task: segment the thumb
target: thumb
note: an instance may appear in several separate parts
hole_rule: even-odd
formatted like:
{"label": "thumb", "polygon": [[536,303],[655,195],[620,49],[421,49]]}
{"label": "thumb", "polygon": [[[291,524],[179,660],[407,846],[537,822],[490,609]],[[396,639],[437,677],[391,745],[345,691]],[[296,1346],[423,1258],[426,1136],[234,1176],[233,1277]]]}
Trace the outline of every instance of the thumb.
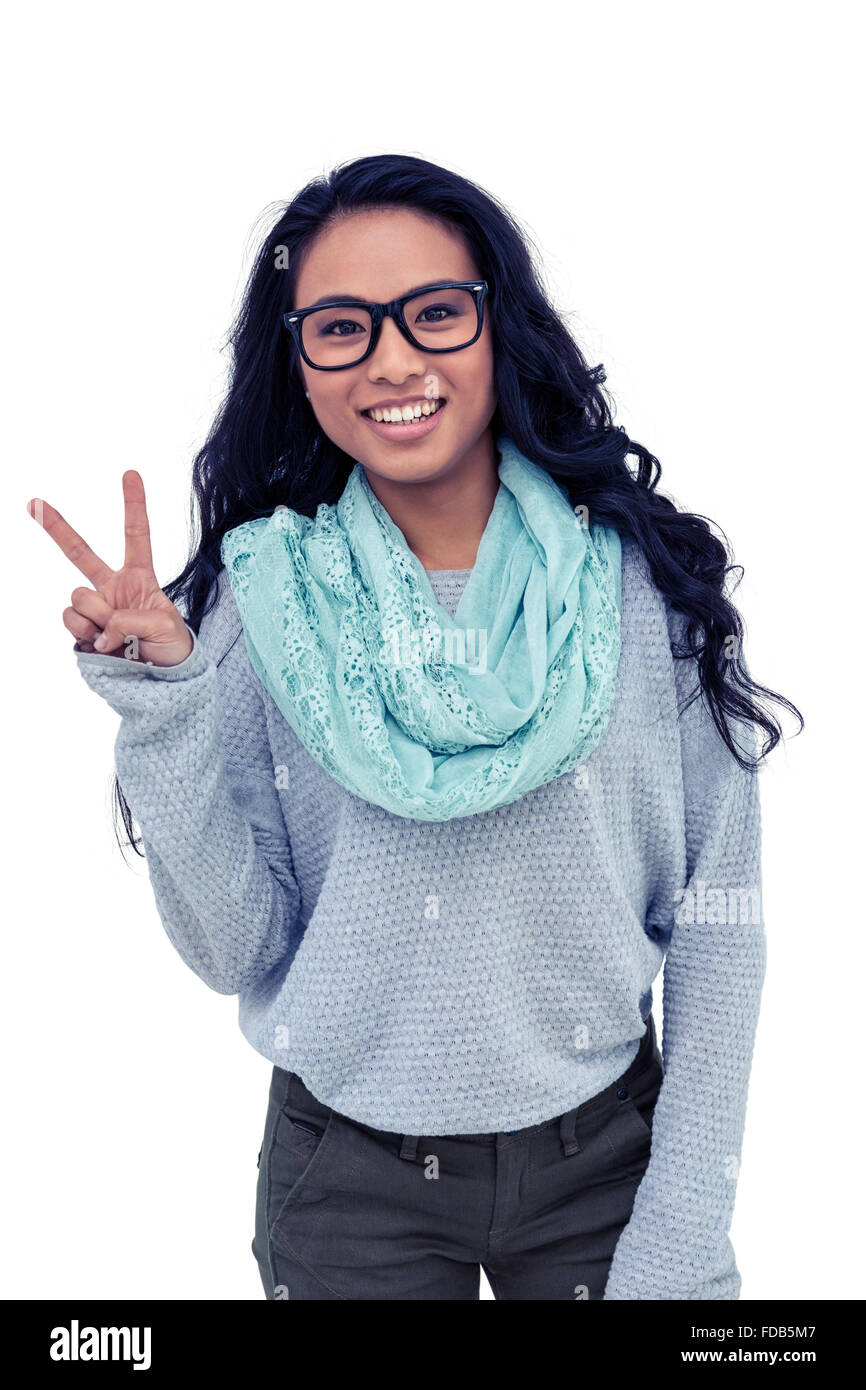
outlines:
{"label": "thumb", "polygon": [[165,615],[155,610],[131,609],[113,610],[101,633],[94,641],[93,645],[99,652],[113,652],[120,647],[126,648],[122,655],[134,660],[138,659],[138,646],[141,641],[170,641],[173,635],[168,629]]}

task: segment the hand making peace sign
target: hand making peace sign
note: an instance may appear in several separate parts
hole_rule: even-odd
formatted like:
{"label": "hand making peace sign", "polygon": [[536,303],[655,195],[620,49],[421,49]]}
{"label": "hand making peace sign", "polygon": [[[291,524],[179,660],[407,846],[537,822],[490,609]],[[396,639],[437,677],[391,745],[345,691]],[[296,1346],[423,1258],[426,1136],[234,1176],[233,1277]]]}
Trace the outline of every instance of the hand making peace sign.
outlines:
{"label": "hand making peace sign", "polygon": [[73,564],[86,576],[94,588],[78,587],[71,592],[72,605],[63,611],[62,622],[86,650],[94,650],[97,639],[103,639],[95,649],[106,655],[124,656],[126,639],[137,638],[137,660],[160,666],[176,666],[192,652],[193,640],[180,612],[160,588],[154,573],[143,482],[136,470],[126,470],[122,479],[125,509],[125,556],[122,568],[113,570],[99,558],[53,507],[42,499],[32,498],[27,505],[29,514],[39,520],[35,504],[41,505],[43,527]]}

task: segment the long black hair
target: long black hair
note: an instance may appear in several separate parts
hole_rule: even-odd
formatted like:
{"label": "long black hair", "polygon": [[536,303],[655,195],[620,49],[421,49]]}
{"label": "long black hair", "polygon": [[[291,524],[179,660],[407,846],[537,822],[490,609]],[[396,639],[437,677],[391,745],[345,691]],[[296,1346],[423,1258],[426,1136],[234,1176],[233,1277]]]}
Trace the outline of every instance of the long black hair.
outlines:
{"label": "long black hair", "polygon": [[[741,616],[725,592],[728,573],[736,568],[727,539],[716,535],[705,517],[681,511],[658,491],[660,461],[613,422],[602,363],[590,368],[566,325],[549,302],[528,236],[505,206],[470,180],[431,162],[409,155],[377,155],[349,161],[310,181],[281,211],[259,248],[228,338],[232,365],[226,396],[193,466],[191,509],[193,539],[188,564],[163,590],[197,633],[221,566],[220,545],[224,533],[248,519],[271,514],[279,503],[313,518],[320,503],[338,501],[354,463],[322,430],[305,395],[296,352],[281,316],[293,307],[297,267],[314,237],[334,219],[362,210],[411,209],[460,233],[490,291],[485,308],[491,327],[497,407],[489,428],[508,434],[520,451],[566,487],[572,503],[586,504],[594,521],[610,524],[641,547],[656,586],[686,618],[684,645],[675,644],[674,657],[696,657],[702,690],[717,728],[740,765],[754,769],[783,736],[778,722],[757,703],[757,694],[783,705],[804,723],[801,713],[787,699],[753,682],[738,655],[744,634]],[[754,761],[742,751],[728,726],[728,718],[751,721],[767,735]],[[114,794],[129,840],[139,854],[131,812],[115,775]]]}

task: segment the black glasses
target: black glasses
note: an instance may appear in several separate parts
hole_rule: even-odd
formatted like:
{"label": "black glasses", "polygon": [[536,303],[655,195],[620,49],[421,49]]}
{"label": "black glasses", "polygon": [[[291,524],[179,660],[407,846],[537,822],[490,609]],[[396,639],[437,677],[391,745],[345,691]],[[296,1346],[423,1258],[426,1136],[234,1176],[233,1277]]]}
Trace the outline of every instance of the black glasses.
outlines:
{"label": "black glasses", "polygon": [[364,302],[357,300],[335,300],[283,314],[283,319],[307,365],[318,370],[339,370],[359,364],[375,350],[384,317],[391,317],[407,340],[425,352],[452,352],[468,347],[477,340],[482,330],[484,306],[489,284],[483,280],[438,282],[385,303]]}

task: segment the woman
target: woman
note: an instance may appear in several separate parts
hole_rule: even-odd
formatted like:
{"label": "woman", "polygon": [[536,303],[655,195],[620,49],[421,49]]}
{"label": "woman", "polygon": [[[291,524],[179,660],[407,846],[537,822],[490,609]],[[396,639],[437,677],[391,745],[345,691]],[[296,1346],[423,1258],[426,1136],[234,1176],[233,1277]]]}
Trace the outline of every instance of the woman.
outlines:
{"label": "woman", "polygon": [[[123,717],[116,744],[118,802],[130,836],[136,814],[160,917],[180,956],[216,991],[239,995],[242,1032],[274,1066],[258,1175],[254,1252],[269,1299],[477,1299],[482,1266],[498,1299],[737,1299],[741,1280],[728,1236],[765,961],[757,768],[782,732],[754,695],[791,703],[752,682],[741,652],[742,619],[725,594],[728,551],[702,518],[682,512],[658,492],[659,462],[612,423],[601,366],[591,370],[547,299],[521,231],[496,200],[465,179],[419,158],[379,156],[356,160],[307,185],[287,207],[261,247],[232,335],[234,370],[225,402],[193,470],[201,537],[183,574],[161,590],[153,573],[142,479],[125,472],[126,558],[113,572],[46,502],[43,525],[88,579],[63,614],[84,680]],[[664,1054],[656,1043],[651,987],[664,961]]]}

